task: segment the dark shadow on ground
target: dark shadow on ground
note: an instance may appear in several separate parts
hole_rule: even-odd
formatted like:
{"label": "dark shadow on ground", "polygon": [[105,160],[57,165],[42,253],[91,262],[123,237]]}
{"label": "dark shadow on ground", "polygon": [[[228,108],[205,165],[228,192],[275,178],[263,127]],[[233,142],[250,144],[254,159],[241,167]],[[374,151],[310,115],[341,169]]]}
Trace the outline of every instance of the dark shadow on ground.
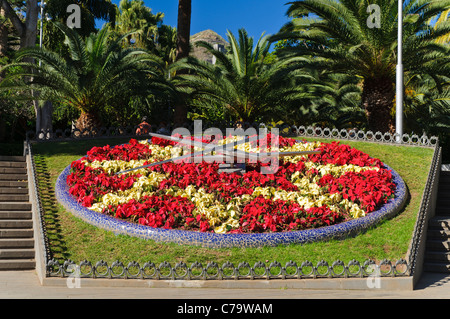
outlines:
{"label": "dark shadow on ground", "polygon": [[60,224],[58,206],[54,188],[51,182],[51,177],[44,157],[40,155],[35,155],[34,159],[36,170],[42,210],[42,215],[47,241],[48,248],[50,256],[47,257],[52,258],[56,257],[64,259],[64,260],[68,258],[66,245],[61,235],[61,226]]}
{"label": "dark shadow on ground", "polygon": [[[86,154],[89,150],[95,146],[101,147],[102,146],[108,145],[112,146],[120,144],[127,143],[133,138],[140,140],[146,139],[150,138],[140,137],[139,138],[133,137],[118,137],[116,138],[107,138],[85,139],[66,141],[51,141],[35,143],[33,145],[33,150],[35,154],[37,154],[49,156],[57,154],[62,155],[62,154],[71,155]],[[61,149],[64,149],[63,153],[61,153]]]}

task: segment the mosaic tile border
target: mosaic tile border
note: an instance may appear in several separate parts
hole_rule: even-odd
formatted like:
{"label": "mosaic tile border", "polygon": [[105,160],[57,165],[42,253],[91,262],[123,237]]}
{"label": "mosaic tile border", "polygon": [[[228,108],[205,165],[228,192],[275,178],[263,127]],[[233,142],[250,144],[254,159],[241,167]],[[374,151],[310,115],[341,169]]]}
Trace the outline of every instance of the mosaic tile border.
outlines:
{"label": "mosaic tile border", "polygon": [[63,171],[57,179],[55,189],[57,200],[70,212],[75,216],[92,225],[112,232],[118,235],[124,235],[162,242],[171,242],[179,244],[194,245],[209,248],[248,247],[275,246],[282,244],[304,244],[309,242],[324,241],[335,239],[342,239],[359,234],[387,219],[394,217],[403,207],[407,199],[407,189],[403,180],[395,170],[385,164],[385,168],[392,171],[393,181],[397,186],[395,197],[378,210],[358,219],[352,220],[335,225],[306,230],[274,233],[252,234],[225,234],[207,233],[192,231],[165,229],[154,228],[125,221],[90,210],[80,205],[70,193],[66,180],[70,172],[70,164]]}

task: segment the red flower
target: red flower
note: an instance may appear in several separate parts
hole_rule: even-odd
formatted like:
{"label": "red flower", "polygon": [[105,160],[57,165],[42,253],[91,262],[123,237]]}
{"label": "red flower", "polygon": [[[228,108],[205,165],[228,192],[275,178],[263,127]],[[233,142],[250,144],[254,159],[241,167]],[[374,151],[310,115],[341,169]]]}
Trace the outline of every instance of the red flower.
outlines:
{"label": "red flower", "polygon": [[[337,165],[350,164],[375,168],[358,173],[348,172],[338,177],[327,175],[321,177],[318,184],[331,194],[340,193],[343,197],[356,203],[368,213],[383,205],[394,195],[395,188],[391,172],[383,168],[380,160],[371,158],[366,154],[347,145],[333,143],[322,143],[320,149],[322,153],[310,155],[305,159],[296,163],[284,162],[281,158],[278,170],[266,175],[260,173],[261,166],[268,165],[260,162],[251,164],[243,175],[223,173],[218,173],[219,163],[168,163],[150,167],[151,171],[164,172],[168,177],[160,183],[153,196],[143,196],[139,201],[132,200],[124,204],[108,207],[103,213],[149,226],[170,229],[186,229],[206,232],[213,231],[208,219],[202,215],[193,216],[194,204],[186,198],[165,195],[165,189],[172,187],[184,188],[189,185],[193,185],[215,195],[222,203],[227,204],[232,198],[252,194],[255,187],[273,187],[280,190],[298,191],[298,187],[291,182],[291,175],[298,171],[302,176],[313,177],[320,173],[315,169],[306,170],[304,161],[308,160],[323,165],[331,163]],[[85,207],[90,207],[106,193],[130,189],[140,175],[124,174],[120,175],[108,174],[101,168],[94,168],[84,165],[83,160],[89,162],[111,160],[143,160],[147,163],[152,161],[150,147],[133,139],[127,144],[115,146],[93,147],[82,160],[71,163],[71,172],[67,178],[70,193]],[[261,196],[253,199],[243,207],[240,219],[240,228],[228,231],[234,233],[291,231],[327,226],[341,222],[348,218],[347,213],[343,211],[337,212],[332,211],[326,206],[305,209],[294,202],[268,199]],[[280,147],[290,146],[298,141],[292,139],[277,137],[269,134],[264,138],[252,143],[261,147],[270,147],[276,137]],[[162,146],[175,145],[173,141],[152,137],[151,143]],[[197,140],[209,142],[211,137]]]}

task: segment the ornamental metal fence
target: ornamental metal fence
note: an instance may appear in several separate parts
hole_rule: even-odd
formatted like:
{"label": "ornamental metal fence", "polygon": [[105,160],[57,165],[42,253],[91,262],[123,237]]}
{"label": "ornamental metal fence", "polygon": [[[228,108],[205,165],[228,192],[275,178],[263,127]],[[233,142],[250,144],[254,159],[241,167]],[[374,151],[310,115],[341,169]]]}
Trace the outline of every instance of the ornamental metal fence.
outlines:
{"label": "ornamental metal fence", "polygon": [[423,269],[424,255],[425,251],[428,223],[429,219],[434,216],[438,190],[439,179],[442,161],[442,149],[437,142],[434,152],[423,194],[421,203],[417,217],[411,243],[409,250],[408,262],[410,269],[415,281],[419,279]]}
{"label": "ornamental metal fence", "polygon": [[219,266],[216,262],[209,262],[205,265],[199,262],[195,262],[190,265],[180,262],[173,265],[166,260],[158,265],[152,262],[147,262],[141,265],[133,260],[125,266],[121,261],[116,261],[109,265],[103,260],[93,264],[85,259],[78,264],[70,260],[61,263],[53,259],[47,263],[48,276],[70,277],[75,274],[81,278],[108,278],[166,280],[209,280],[270,279],[295,279],[318,278],[361,278],[373,276],[385,277],[408,276],[409,272],[407,261],[402,259],[395,262],[386,259],[377,264],[372,260],[367,260],[362,263],[356,260],[352,260],[346,264],[338,260],[330,264],[323,260],[314,265],[311,261],[305,261],[299,264],[291,260],[284,265],[276,261],[269,263],[259,261],[252,265],[247,262],[242,262],[236,265],[230,262],[226,262]]}
{"label": "ornamental metal fence", "polygon": [[[438,137],[434,136],[427,136],[424,132],[422,135],[405,133],[401,137],[398,133],[365,131],[357,129],[348,129],[326,128],[299,125],[301,126],[282,124],[273,126],[262,123],[234,122],[236,123],[216,122],[201,122],[201,126],[205,128],[218,128],[224,132],[228,129],[243,129],[244,131],[250,128],[259,129],[264,128],[268,130],[276,127],[282,136],[299,137],[310,137],[349,140],[370,142],[409,145],[416,146],[435,147],[438,142]],[[136,131],[139,126],[128,126],[124,127],[102,127],[90,130],[81,130],[74,127],[63,130],[59,129],[53,130],[41,130],[40,132],[30,131],[26,132],[26,139],[33,142],[55,141],[85,139],[124,137],[142,137],[146,135],[137,135]],[[161,125],[157,126],[151,126],[149,132],[170,135],[175,128],[173,125]],[[193,134],[196,129],[196,123],[190,123],[180,126],[188,130]]]}
{"label": "ornamental metal fence", "polygon": [[[67,277],[76,275],[82,278],[105,278],[173,280],[202,280],[279,279],[328,278],[359,278],[375,276],[382,277],[400,277],[420,275],[427,221],[433,212],[441,160],[441,148],[437,137],[432,137],[404,134],[401,139],[395,134],[355,130],[342,130],[325,128],[297,126],[280,126],[278,131],[288,136],[325,138],[405,145],[434,148],[434,154],[407,257],[396,261],[383,260],[378,263],[369,259],[362,262],[353,259],[347,263],[337,260],[331,263],[323,260],[315,264],[307,260],[299,262],[290,261],[283,265],[276,261],[269,263],[258,261],[252,265],[244,261],[236,265],[230,262],[226,262],[220,265],[215,262],[209,262],[205,265],[196,261],[190,265],[180,262],[173,264],[167,261],[157,264],[150,261],[141,265],[134,260],[125,265],[120,261],[116,261],[110,264],[102,260],[95,263],[85,260],[78,263],[68,260],[61,262],[53,258],[49,247],[44,216],[44,210],[40,196],[38,178],[34,160],[32,144],[40,142],[100,138],[125,137],[136,137],[135,131],[136,127],[101,129],[89,132],[72,129],[62,131],[34,133],[29,131],[24,146],[24,153],[30,158],[31,168],[31,185],[36,191],[36,195],[32,199],[38,225],[41,235],[37,239],[41,247],[42,259],[41,266],[45,268],[45,277]],[[250,127],[247,122],[240,126],[245,129]],[[256,127],[267,127],[261,123]],[[153,128],[152,132],[156,132],[159,128]]]}

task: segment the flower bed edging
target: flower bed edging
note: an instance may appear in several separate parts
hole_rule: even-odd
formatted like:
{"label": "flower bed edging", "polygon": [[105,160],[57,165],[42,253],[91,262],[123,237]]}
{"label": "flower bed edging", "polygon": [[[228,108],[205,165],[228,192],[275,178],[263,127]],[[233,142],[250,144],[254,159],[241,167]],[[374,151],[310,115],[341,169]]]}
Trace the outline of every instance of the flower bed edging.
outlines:
{"label": "flower bed edging", "polygon": [[319,228],[304,230],[273,233],[243,234],[225,234],[209,233],[181,230],[154,228],[125,221],[90,210],[80,205],[70,194],[66,179],[70,172],[70,164],[63,171],[57,179],[55,188],[57,200],[63,205],[65,209],[75,216],[92,225],[114,233],[124,235],[162,242],[171,242],[181,244],[202,246],[208,248],[245,247],[276,246],[282,244],[302,244],[310,242],[323,241],[334,239],[342,239],[359,234],[387,219],[392,218],[403,208],[407,198],[406,185],[398,173],[386,165],[383,167],[392,171],[393,181],[396,185],[395,196],[379,209],[365,216],[338,224]]}

